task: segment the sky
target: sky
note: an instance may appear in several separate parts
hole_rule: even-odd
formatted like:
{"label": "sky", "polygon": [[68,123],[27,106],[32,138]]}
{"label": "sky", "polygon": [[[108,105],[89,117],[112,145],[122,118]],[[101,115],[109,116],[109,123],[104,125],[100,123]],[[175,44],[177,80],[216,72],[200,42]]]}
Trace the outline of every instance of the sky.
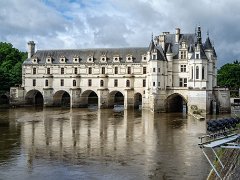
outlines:
{"label": "sky", "polygon": [[240,59],[240,5],[239,0],[0,0],[0,41],[12,43],[14,47],[18,48],[22,51],[27,51],[27,42],[33,40],[36,44],[36,49],[71,49],[94,48],[129,47],[146,47],[149,45],[152,35],[156,36],[164,32],[175,33],[175,28],[180,28],[182,33],[194,33],[197,26],[200,25],[202,29],[203,43],[207,36],[207,31],[215,47],[218,57],[218,68],[226,63],[230,63],[237,59]]}

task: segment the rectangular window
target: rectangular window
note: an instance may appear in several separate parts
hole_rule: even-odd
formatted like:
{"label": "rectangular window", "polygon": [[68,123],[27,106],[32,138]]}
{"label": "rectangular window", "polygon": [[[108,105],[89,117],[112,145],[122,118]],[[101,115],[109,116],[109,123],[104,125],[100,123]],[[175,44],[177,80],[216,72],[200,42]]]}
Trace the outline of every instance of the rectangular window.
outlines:
{"label": "rectangular window", "polygon": [[153,68],[153,72],[155,72],[155,68]]}
{"label": "rectangular window", "polygon": [[48,74],[52,73],[50,72],[50,68],[47,68],[47,74]]}
{"label": "rectangular window", "polygon": [[146,67],[143,67],[143,74],[146,74]]}
{"label": "rectangular window", "polygon": [[118,87],[118,80],[116,78],[114,81],[114,87]]}
{"label": "rectangular window", "polygon": [[182,87],[187,87],[187,78],[180,78],[179,81],[179,86]]}
{"label": "rectangular window", "polygon": [[186,65],[180,65],[180,71],[182,72],[186,72]]}
{"label": "rectangular window", "polygon": [[156,58],[156,55],[153,55],[153,60],[157,59]]}
{"label": "rectangular window", "polygon": [[48,86],[48,80],[45,80],[45,86]]}
{"label": "rectangular window", "polygon": [[36,79],[33,79],[33,86],[36,86]]}
{"label": "rectangular window", "polygon": [[74,69],[74,74],[78,74],[78,70],[76,66]]}
{"label": "rectangular window", "polygon": [[102,80],[100,80],[100,87],[103,87],[104,85],[104,81]]}
{"label": "rectangular window", "polygon": [[115,74],[118,74],[118,67],[115,67]]}
{"label": "rectangular window", "polygon": [[89,67],[88,72],[88,74],[92,74],[92,69],[93,68]]}
{"label": "rectangular window", "polygon": [[146,87],[146,81],[147,80],[143,79],[143,87]]}
{"label": "rectangular window", "polygon": [[75,88],[76,84],[76,80],[73,80],[73,85]]}
{"label": "rectangular window", "polygon": [[160,68],[158,68],[158,72],[160,73]]}
{"label": "rectangular window", "polygon": [[102,67],[102,74],[105,74],[105,67]]}
{"label": "rectangular window", "polygon": [[36,68],[33,68],[33,74],[36,74]]}
{"label": "rectangular window", "polygon": [[92,80],[90,78],[88,81],[88,86],[92,86]]}
{"label": "rectangular window", "polygon": [[196,59],[199,59],[199,54],[196,54]]}
{"label": "rectangular window", "polygon": [[130,74],[131,74],[131,67],[128,67],[127,69],[127,73]]}
{"label": "rectangular window", "polygon": [[180,54],[181,58],[180,56],[180,59],[186,59],[186,51],[181,51]]}
{"label": "rectangular window", "polygon": [[153,82],[153,86],[155,86],[155,82]]}
{"label": "rectangular window", "polygon": [[158,82],[158,86],[160,87],[160,82]]}
{"label": "rectangular window", "polygon": [[64,68],[61,68],[61,74],[64,74]]}
{"label": "rectangular window", "polygon": [[64,79],[61,79],[60,82],[60,86],[64,86]]}

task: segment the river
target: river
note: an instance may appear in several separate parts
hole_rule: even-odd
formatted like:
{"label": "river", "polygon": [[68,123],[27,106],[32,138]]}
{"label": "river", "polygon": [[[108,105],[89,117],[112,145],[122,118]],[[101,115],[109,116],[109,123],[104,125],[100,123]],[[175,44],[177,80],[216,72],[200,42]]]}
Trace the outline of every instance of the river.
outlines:
{"label": "river", "polygon": [[92,109],[35,108],[27,107],[29,108],[4,109],[0,109],[0,179],[22,179],[26,180],[39,179],[110,179],[185,179],[206,179],[210,169],[208,164],[197,144],[199,143],[198,136],[205,134],[206,130],[206,121],[200,121],[181,113],[153,113],[149,111],[130,110],[126,110],[122,113],[115,113],[111,110],[107,109],[96,110]]}

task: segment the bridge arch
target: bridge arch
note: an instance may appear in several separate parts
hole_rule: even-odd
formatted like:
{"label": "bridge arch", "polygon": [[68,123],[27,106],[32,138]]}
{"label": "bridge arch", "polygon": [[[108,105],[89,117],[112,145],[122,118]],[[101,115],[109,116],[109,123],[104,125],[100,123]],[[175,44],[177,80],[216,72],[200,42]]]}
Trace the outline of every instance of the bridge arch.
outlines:
{"label": "bridge arch", "polygon": [[55,93],[53,96],[53,105],[55,106],[62,107],[60,106],[65,107],[70,107],[70,94],[66,91],[62,90],[60,90],[56,92]]}
{"label": "bridge arch", "polygon": [[43,106],[44,102],[43,96],[41,92],[37,90],[33,89],[33,90],[28,91],[25,96],[25,100],[27,105],[30,105]]}
{"label": "bridge arch", "polygon": [[7,95],[3,94],[4,95],[0,95],[0,105],[9,105],[9,97]]}
{"label": "bridge arch", "polygon": [[182,95],[178,93],[174,93],[167,97],[166,102],[166,108],[167,112],[183,112],[187,113],[187,102],[186,98]]}
{"label": "bridge arch", "polygon": [[124,96],[122,92],[118,91],[113,91],[109,93],[109,107],[113,107],[115,105],[124,105]]}
{"label": "bridge arch", "polygon": [[81,104],[85,106],[90,106],[88,105],[93,106],[97,106],[98,104],[98,96],[96,92],[92,90],[88,90],[84,91],[81,95]]}
{"label": "bridge arch", "polygon": [[140,108],[141,105],[142,107],[142,94],[140,93],[135,93],[134,96],[134,108]]}

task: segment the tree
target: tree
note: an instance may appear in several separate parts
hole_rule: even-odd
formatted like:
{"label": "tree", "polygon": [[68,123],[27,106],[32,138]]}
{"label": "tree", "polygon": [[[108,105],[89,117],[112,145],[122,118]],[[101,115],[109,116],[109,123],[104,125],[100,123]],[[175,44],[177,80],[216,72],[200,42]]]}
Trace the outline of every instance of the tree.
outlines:
{"label": "tree", "polygon": [[27,53],[25,52],[21,52],[17,49],[13,47],[11,43],[1,42],[0,43],[0,91],[2,92],[9,91],[11,86],[15,86],[15,84],[21,84],[22,70],[22,65],[23,61],[27,58]]}

